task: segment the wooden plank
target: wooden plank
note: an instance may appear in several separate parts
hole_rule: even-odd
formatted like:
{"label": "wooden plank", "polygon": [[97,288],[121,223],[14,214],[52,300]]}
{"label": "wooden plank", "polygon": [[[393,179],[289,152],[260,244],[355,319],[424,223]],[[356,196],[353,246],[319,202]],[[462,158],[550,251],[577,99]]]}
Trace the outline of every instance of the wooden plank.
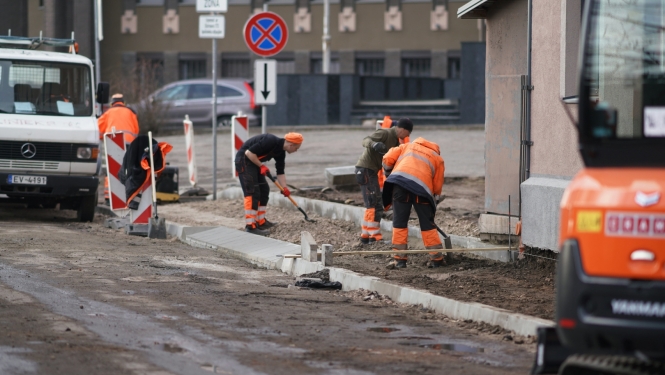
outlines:
{"label": "wooden plank", "polygon": [[[355,251],[333,252],[333,256],[352,255],[386,255],[399,253],[400,254],[423,254],[435,251],[445,252],[466,253],[470,253],[480,251],[506,251],[511,250],[515,251],[520,249],[517,248],[501,247],[493,247],[489,248],[467,249],[464,248],[450,249],[434,249],[430,250],[422,249],[418,250],[386,251]],[[282,257],[286,259],[295,259],[302,257],[298,254],[286,254]]]}

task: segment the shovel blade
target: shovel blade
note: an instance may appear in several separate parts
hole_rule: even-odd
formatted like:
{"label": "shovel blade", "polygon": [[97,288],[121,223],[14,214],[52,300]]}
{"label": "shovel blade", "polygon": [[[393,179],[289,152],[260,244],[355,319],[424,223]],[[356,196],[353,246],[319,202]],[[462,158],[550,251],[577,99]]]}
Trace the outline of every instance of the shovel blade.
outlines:
{"label": "shovel blade", "polygon": [[446,249],[453,249],[451,240],[449,236],[448,236],[444,238],[444,245]]}
{"label": "shovel blade", "polygon": [[167,237],[165,222],[165,218],[160,218],[156,219],[150,217],[148,225],[148,237],[158,239],[166,239]]}

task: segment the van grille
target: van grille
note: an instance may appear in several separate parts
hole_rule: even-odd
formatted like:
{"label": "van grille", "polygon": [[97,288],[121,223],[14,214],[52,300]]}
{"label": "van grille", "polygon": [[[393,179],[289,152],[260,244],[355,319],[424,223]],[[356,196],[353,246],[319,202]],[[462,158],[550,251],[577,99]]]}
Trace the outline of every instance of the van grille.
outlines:
{"label": "van grille", "polygon": [[45,170],[58,170],[61,164],[57,162],[36,161],[29,160],[4,160],[0,159],[0,169],[12,169]]}
{"label": "van grille", "polygon": [[[81,160],[76,158],[76,151],[78,147],[96,147],[96,145],[66,143],[46,142],[7,141],[0,141],[0,159],[11,159],[23,161],[45,161],[49,162],[64,161],[69,162],[71,161],[86,162],[90,160]],[[26,158],[21,154],[21,149],[26,143],[30,143],[34,145],[36,150],[34,157],[30,158]]]}

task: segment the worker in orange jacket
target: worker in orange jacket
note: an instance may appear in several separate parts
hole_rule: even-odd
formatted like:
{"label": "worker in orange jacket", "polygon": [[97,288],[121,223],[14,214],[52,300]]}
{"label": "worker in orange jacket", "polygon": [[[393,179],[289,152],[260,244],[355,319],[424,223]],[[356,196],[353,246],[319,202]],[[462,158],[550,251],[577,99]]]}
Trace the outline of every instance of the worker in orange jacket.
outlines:
{"label": "worker in orange jacket", "polygon": [[[408,228],[408,222],[412,206],[414,208],[419,220],[423,242],[427,249],[438,250],[430,252],[430,259],[428,263],[429,268],[439,267],[445,263],[443,254],[439,251],[443,246],[434,223],[437,202],[442,190],[445,169],[438,145],[419,136],[413,143],[403,144],[388,151],[383,158],[383,168],[387,178],[384,185],[383,195],[383,203],[386,207],[392,204],[393,210],[393,227],[392,246],[394,251],[407,250]],[[388,268],[406,268],[407,254],[394,253],[393,260],[389,263]]]}
{"label": "worker in orange jacket", "polygon": [[[128,145],[135,139],[139,132],[139,127],[136,113],[130,108],[125,105],[123,94],[117,93],[112,96],[112,102],[111,106],[98,120],[98,124],[100,139],[102,139],[105,133],[123,131],[125,142]],[[108,177],[105,178],[104,193],[105,202],[109,205],[109,182]]]}

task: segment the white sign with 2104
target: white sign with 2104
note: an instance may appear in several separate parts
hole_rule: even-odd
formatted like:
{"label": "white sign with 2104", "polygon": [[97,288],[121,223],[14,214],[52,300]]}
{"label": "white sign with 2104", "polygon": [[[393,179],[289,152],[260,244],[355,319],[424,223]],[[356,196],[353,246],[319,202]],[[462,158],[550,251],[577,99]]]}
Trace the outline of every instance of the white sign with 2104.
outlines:
{"label": "white sign with 2104", "polygon": [[197,0],[196,7],[196,11],[201,13],[216,12],[220,12],[225,13],[228,9],[228,0]]}

